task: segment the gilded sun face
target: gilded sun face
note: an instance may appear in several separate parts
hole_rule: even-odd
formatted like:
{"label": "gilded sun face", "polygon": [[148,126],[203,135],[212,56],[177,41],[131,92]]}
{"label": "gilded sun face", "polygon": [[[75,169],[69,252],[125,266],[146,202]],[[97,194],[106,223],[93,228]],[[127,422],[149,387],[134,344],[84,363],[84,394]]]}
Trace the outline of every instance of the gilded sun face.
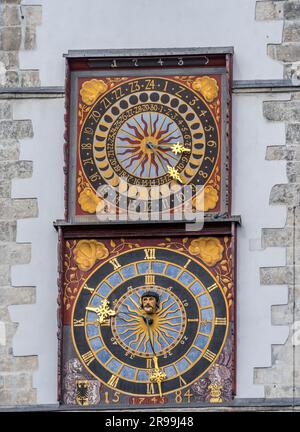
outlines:
{"label": "gilded sun face", "polygon": [[148,314],[153,314],[156,312],[157,308],[157,301],[155,297],[151,296],[146,296],[142,298],[142,307],[144,311]]}
{"label": "gilded sun face", "polygon": [[[128,292],[121,297],[116,304],[115,307],[118,312],[116,316],[112,318],[112,331],[115,338],[121,346],[133,355],[139,355],[143,357],[151,357],[153,354],[152,345],[157,355],[162,355],[171,350],[178,342],[182,337],[186,324],[186,315],[184,307],[179,299],[170,291],[160,289],[156,289],[160,300],[159,309],[157,306],[157,300],[154,296],[148,295],[142,296],[145,292],[141,287]],[[146,322],[145,317],[151,315],[151,329],[152,347],[150,342],[149,327]]]}
{"label": "gilded sun face", "polygon": [[116,152],[119,162],[126,171],[139,177],[155,178],[167,174],[167,166],[175,166],[180,159],[180,155],[175,155],[172,151],[172,146],[179,140],[183,140],[182,135],[177,124],[166,116],[161,114],[146,113],[146,114],[137,115],[127,121],[120,130],[117,136],[117,141]]}

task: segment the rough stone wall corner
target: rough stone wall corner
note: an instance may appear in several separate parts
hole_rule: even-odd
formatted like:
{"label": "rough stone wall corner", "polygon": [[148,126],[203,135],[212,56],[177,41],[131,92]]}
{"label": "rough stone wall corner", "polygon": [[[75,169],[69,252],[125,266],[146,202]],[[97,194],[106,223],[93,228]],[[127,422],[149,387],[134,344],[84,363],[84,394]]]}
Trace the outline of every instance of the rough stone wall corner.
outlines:
{"label": "rough stone wall corner", "polygon": [[[37,398],[36,389],[33,388],[33,373],[37,369],[38,361],[37,356],[14,356],[13,347],[13,338],[20,324],[12,321],[9,308],[13,305],[25,305],[35,303],[36,293],[34,287],[13,287],[11,280],[11,266],[21,264],[28,264],[31,259],[31,245],[27,243],[16,243],[17,219],[38,217],[38,204],[35,198],[13,199],[11,195],[11,183],[13,179],[20,179],[32,177],[32,161],[20,161],[20,140],[33,137],[33,126],[30,119],[15,119],[13,110],[15,102],[10,99],[5,99],[2,94],[0,103],[0,267],[0,405],[36,404]],[[35,70],[21,70],[19,63],[19,50],[35,49],[36,45],[36,27],[41,24],[41,6],[22,5],[20,0],[1,0],[0,5],[0,88],[40,86],[39,73]]]}
{"label": "rough stone wall corner", "polygon": [[[295,331],[300,318],[300,250],[299,245],[300,231],[300,100],[298,89],[291,93],[289,99],[282,101],[264,101],[263,112],[266,119],[271,122],[285,122],[285,145],[272,145],[267,148],[266,159],[270,161],[285,160],[288,183],[274,185],[270,194],[270,205],[286,205],[287,215],[285,226],[274,229],[263,228],[262,233],[262,240],[264,247],[286,247],[286,265],[281,267],[260,268],[260,279],[262,285],[275,285],[286,284],[288,288],[288,303],[284,305],[273,305],[272,310],[272,325],[289,325],[289,335],[284,345],[272,345],[272,363],[270,367],[259,368],[254,369],[254,383],[265,385],[265,398],[295,398],[300,396],[300,375],[299,371],[300,350],[294,339]],[[256,6],[256,19],[260,21],[283,19],[283,29],[282,44],[268,44],[268,53],[271,58],[282,63],[284,67],[284,78],[291,78],[291,70],[293,63],[300,61],[300,1],[277,0],[273,1],[257,1]]]}

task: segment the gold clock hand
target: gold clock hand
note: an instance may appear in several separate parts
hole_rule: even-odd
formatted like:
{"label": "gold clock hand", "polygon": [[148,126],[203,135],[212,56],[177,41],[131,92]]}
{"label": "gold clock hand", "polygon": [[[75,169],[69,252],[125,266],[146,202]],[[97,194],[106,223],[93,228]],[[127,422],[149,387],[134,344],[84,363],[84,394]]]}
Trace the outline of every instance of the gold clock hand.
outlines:
{"label": "gold clock hand", "polygon": [[168,172],[172,179],[178,180],[180,183],[184,183],[183,182],[181,178],[179,173],[175,167],[172,167],[168,165]]}
{"label": "gold clock hand", "polygon": [[153,343],[154,343],[154,341],[152,337],[151,337],[153,334],[150,328],[150,322],[152,323],[153,322],[151,318],[145,316],[145,320],[147,327],[149,338],[150,345],[153,352],[154,372],[153,370],[149,378],[151,382],[156,383],[158,386],[160,397],[162,397],[163,396],[161,383],[167,378],[167,376],[159,367],[158,362],[158,358],[155,351]]}
{"label": "gold clock hand", "polygon": [[94,307],[88,306],[87,305],[86,310],[96,313],[97,317],[97,321],[99,324],[99,325],[103,324],[105,320],[109,317],[117,315],[115,314],[117,313],[113,310],[109,308],[109,302],[107,299],[103,299],[100,304],[99,307]]}
{"label": "gold clock hand", "polygon": [[183,145],[178,142],[175,144],[173,144],[172,148],[172,152],[176,154],[175,155],[185,152],[191,152],[191,150],[187,148]]}

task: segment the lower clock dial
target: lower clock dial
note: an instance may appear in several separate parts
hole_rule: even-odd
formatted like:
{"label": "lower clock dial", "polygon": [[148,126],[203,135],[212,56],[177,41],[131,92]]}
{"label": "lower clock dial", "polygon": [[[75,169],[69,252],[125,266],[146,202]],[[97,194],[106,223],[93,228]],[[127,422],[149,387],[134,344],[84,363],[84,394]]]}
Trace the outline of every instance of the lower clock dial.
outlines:
{"label": "lower clock dial", "polygon": [[[119,254],[113,259],[108,260],[97,266],[81,286],[74,306],[72,320],[72,335],[74,347],[87,371],[109,389],[133,396],[167,395],[188,387],[203,375],[216,361],[224,345],[228,331],[229,319],[227,301],[219,283],[208,268],[184,252],[164,247],[136,247]],[[105,318],[101,324],[97,319],[104,300],[115,313]],[[156,378],[155,373],[162,373],[161,378]]]}

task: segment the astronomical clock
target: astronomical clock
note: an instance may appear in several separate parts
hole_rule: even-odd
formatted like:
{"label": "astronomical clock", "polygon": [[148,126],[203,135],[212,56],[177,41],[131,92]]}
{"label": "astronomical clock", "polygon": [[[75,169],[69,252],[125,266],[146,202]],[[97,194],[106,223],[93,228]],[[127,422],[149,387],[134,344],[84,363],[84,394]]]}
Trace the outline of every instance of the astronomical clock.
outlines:
{"label": "astronomical clock", "polygon": [[112,238],[73,238],[71,232],[63,246],[64,261],[63,265],[64,287],[62,294],[62,307],[63,313],[62,396],[65,403],[102,406],[115,405],[194,405],[200,402],[220,403],[231,399],[234,382],[234,239],[229,231],[228,235],[198,236],[171,235],[166,237],[143,237],[142,232],[138,237]]}
{"label": "astronomical clock", "polygon": [[[190,191],[189,204],[191,211],[201,211],[212,217],[230,212],[230,78],[231,54],[197,54],[191,51],[191,55],[182,56],[166,55],[147,57],[110,57],[78,59],[76,52],[69,55],[68,69],[67,104],[68,108],[66,165],[68,173],[67,198],[68,219],[75,221],[96,221],[100,218],[108,223],[124,218],[133,209],[141,213],[144,219],[154,208],[158,214],[158,220],[175,220],[182,206],[182,189]],[[201,201],[201,206],[197,207],[195,203]]]}
{"label": "astronomical clock", "polygon": [[[231,216],[230,99],[232,53],[230,49],[209,50],[192,49],[188,50],[138,50],[103,52],[71,52],[67,55],[65,159],[65,220],[56,222],[59,238],[59,323],[58,398],[61,404],[107,409],[115,407],[131,408],[158,406],[169,407],[209,405],[229,402],[235,394],[235,361],[236,226],[238,219]],[[203,212],[205,221],[202,229],[191,229],[181,209],[185,198],[192,213]],[[133,210],[144,218],[136,224],[129,219]],[[158,215],[154,222],[151,218],[154,206]],[[191,193],[186,197],[182,191],[188,188]],[[201,197],[201,209],[196,204]]]}

